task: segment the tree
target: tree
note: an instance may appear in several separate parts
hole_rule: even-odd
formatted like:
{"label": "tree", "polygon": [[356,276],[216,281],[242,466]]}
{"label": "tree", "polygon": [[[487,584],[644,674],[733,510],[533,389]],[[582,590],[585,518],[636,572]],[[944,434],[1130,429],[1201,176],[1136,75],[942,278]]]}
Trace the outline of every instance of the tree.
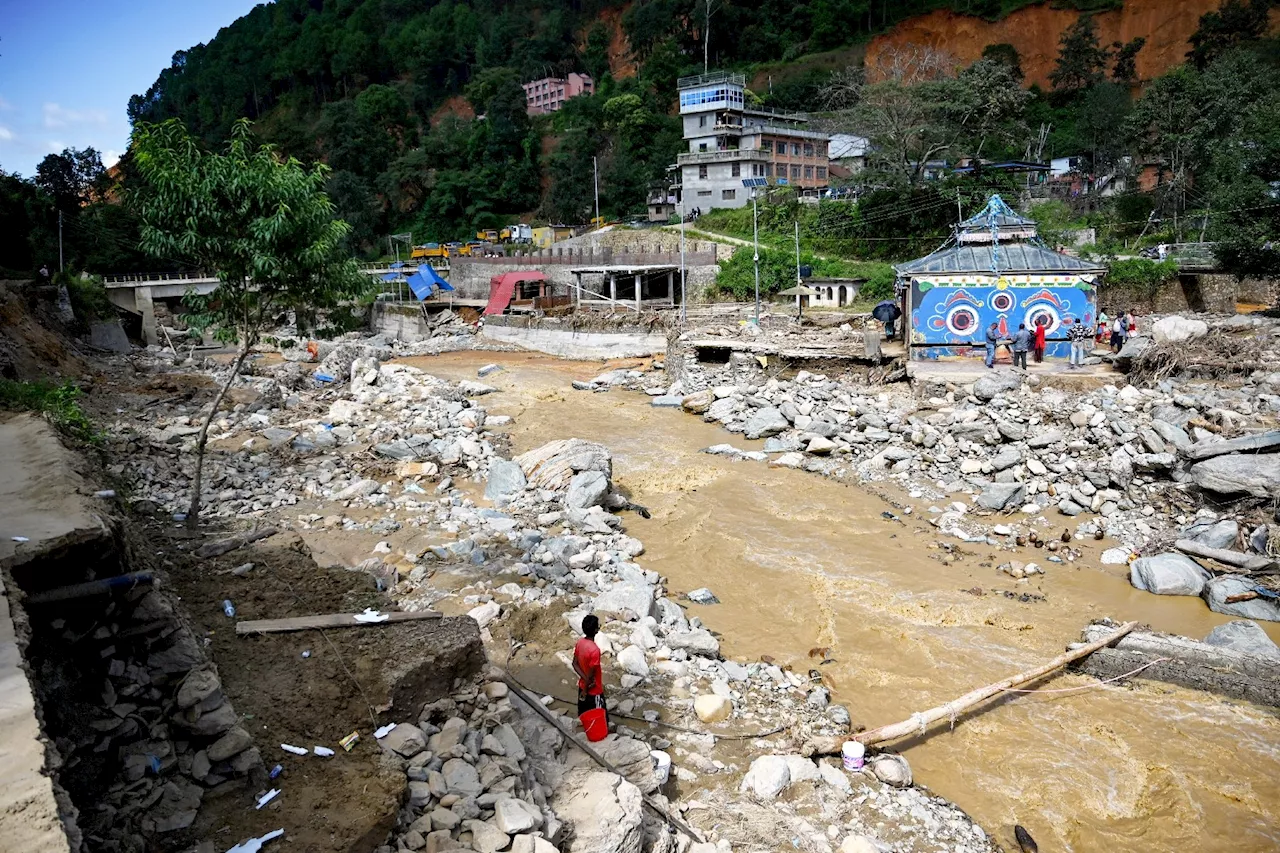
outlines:
{"label": "tree", "polygon": [[1110,55],[1109,50],[1100,46],[1092,14],[1082,14],[1073,25],[1064,32],[1060,39],[1060,49],[1055,69],[1050,75],[1050,80],[1056,92],[1074,93],[1101,81],[1104,77]]}
{"label": "tree", "polygon": [[1131,84],[1137,80],[1136,57],[1146,42],[1145,37],[1139,36],[1127,43],[1113,42],[1114,56],[1114,62],[1112,76],[1116,82]]}
{"label": "tree", "polygon": [[93,147],[82,149],[66,148],[59,154],[48,154],[36,167],[35,184],[53,199],[56,209],[65,212],[74,212],[89,202],[94,190],[101,187],[105,172],[99,153]]}
{"label": "tree", "polygon": [[305,168],[297,159],[282,157],[270,146],[254,144],[248,120],[237,121],[222,152],[202,150],[176,119],[157,124],[140,123],[134,128],[131,144],[142,183],[130,196],[141,220],[142,250],[157,257],[181,257],[218,276],[218,286],[207,296],[187,295],[194,327],[211,329],[219,341],[238,342],[237,356],[198,434],[188,525],[196,525],[201,503],[202,471],[209,426],[247,356],[265,328],[281,311],[320,311],[336,308],[368,286],[356,263],[340,248],[350,226],[333,216],[333,205],[323,190],[328,170],[323,164]]}
{"label": "tree", "polygon": [[1021,64],[1021,57],[1015,46],[1008,43],[988,44],[983,50],[981,58],[1001,63],[1007,65],[1016,79],[1020,82],[1024,79],[1024,73]]}
{"label": "tree", "polygon": [[1208,12],[1201,16],[1198,30],[1189,38],[1193,48],[1186,55],[1198,69],[1203,70],[1214,59],[1242,43],[1259,39],[1266,33],[1269,21],[1269,10],[1275,0],[1224,0],[1217,12]]}

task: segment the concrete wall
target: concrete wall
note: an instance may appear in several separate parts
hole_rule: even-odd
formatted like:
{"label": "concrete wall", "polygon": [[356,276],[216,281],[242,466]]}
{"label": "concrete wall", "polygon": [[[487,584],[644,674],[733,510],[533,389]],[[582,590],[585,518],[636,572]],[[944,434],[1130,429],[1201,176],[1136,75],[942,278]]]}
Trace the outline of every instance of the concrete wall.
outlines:
{"label": "concrete wall", "polygon": [[1237,303],[1255,305],[1275,305],[1280,297],[1280,279],[1245,279],[1242,283],[1229,274],[1183,274],[1178,280],[1163,287],[1153,294],[1144,290],[1104,285],[1099,292],[1100,307],[1112,316],[1132,307],[1145,314],[1164,314],[1185,312],[1236,313]]}
{"label": "concrete wall", "polygon": [[[450,282],[459,297],[465,299],[487,299],[489,295],[489,282],[492,277],[507,272],[526,272],[532,269],[540,269],[556,287],[556,292],[572,293],[575,281],[570,265],[548,264],[540,267],[527,264],[486,263],[455,259],[450,270]],[[720,268],[716,265],[701,265],[686,267],[688,295],[690,303],[707,301],[709,288],[713,285]],[[599,290],[603,286],[603,275],[582,275],[583,288]],[[677,273],[676,289],[678,295],[679,285]]]}
{"label": "concrete wall", "polygon": [[484,337],[564,358],[591,360],[650,356],[665,353],[668,339],[661,334],[597,332],[529,327],[523,328],[486,323],[481,333]]}
{"label": "concrete wall", "polygon": [[[635,229],[615,228],[604,232],[593,232],[558,242],[554,245],[555,249],[579,249],[599,252],[608,247],[616,254],[643,254],[653,252],[665,252],[678,253],[680,249],[680,235],[677,229]],[[715,252],[717,262],[728,260],[737,246],[702,240],[696,240],[686,237],[685,254]]]}

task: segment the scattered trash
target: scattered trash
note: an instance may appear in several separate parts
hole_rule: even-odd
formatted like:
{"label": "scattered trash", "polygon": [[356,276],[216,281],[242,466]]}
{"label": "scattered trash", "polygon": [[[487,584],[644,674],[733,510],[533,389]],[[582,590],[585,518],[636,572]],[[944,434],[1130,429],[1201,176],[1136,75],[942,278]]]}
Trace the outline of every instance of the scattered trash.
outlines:
{"label": "scattered trash", "polygon": [[281,792],[279,789],[272,789],[261,797],[257,802],[255,808],[260,810],[264,806],[276,798]]}
{"label": "scattered trash", "polygon": [[301,653],[301,657],[305,659],[310,658],[311,654],[311,650],[305,650]]}
{"label": "scattered trash", "polygon": [[331,757],[335,755],[335,751],[329,748],[322,746],[315,746],[313,749],[314,754],[321,757]]}
{"label": "scattered trash", "polygon": [[250,839],[229,849],[226,853],[258,853],[264,844],[274,839],[284,835],[284,829],[280,828],[260,837]]}
{"label": "scattered trash", "polygon": [[162,765],[160,759],[154,755],[147,755],[149,766],[153,773],[159,775]]}
{"label": "scattered trash", "polygon": [[11,537],[12,541],[19,543],[24,543],[30,541],[28,537],[17,535]]}
{"label": "scattered trash", "polygon": [[296,755],[308,755],[309,753],[307,749],[283,743],[279,746],[286,751]]}
{"label": "scattered trash", "polygon": [[654,765],[654,775],[657,780],[659,786],[665,784],[669,777],[671,769],[672,763],[671,757],[665,752],[658,750],[651,750],[650,755]]}
{"label": "scattered trash", "polygon": [[898,517],[891,512],[887,511],[881,511],[881,517],[890,520],[899,520]]}
{"label": "scattered trash", "polygon": [[865,745],[860,742],[854,741],[848,741],[843,744],[842,749],[842,758],[844,769],[851,772],[861,770],[865,761]]}
{"label": "scattered trash", "polygon": [[187,514],[182,512],[176,512],[172,514],[172,519],[177,522],[183,522],[187,519]]}
{"label": "scattered trash", "polygon": [[116,491],[109,489],[105,490],[100,490],[94,493],[94,498],[107,499],[116,498]]}
{"label": "scattered trash", "polygon": [[250,562],[251,563],[246,563],[231,569],[231,574],[238,576],[243,576],[253,569],[255,564]]}
{"label": "scattered trash", "polygon": [[283,765],[278,764],[273,767],[269,773],[269,779],[273,780],[279,776],[283,771]]}
{"label": "scattered trash", "polygon": [[345,751],[350,752],[351,750],[359,739],[359,734],[356,730],[338,741]]}
{"label": "scattered trash", "polygon": [[366,608],[363,612],[354,616],[354,620],[359,623],[378,623],[388,621],[389,616],[371,608]]}
{"label": "scattered trash", "polygon": [[476,372],[479,377],[484,377],[498,371],[502,370],[501,366],[495,363],[491,363],[482,367]]}
{"label": "scattered trash", "polygon": [[718,604],[720,603],[719,599],[709,589],[704,587],[689,592],[686,597],[692,602],[705,605]]}
{"label": "scattered trash", "polygon": [[390,723],[377,729],[374,733],[375,739],[381,739],[395,729],[397,725],[396,723]]}
{"label": "scattered trash", "polygon": [[222,608],[225,615],[229,618],[234,618],[236,614],[236,610],[230,599],[223,600]]}
{"label": "scattered trash", "polygon": [[330,376],[326,374],[317,373],[314,374],[314,378],[317,382],[322,383],[330,383],[334,382],[334,377]]}
{"label": "scattered trash", "polygon": [[403,488],[407,492],[419,494],[426,494],[426,491],[415,483],[410,483]]}

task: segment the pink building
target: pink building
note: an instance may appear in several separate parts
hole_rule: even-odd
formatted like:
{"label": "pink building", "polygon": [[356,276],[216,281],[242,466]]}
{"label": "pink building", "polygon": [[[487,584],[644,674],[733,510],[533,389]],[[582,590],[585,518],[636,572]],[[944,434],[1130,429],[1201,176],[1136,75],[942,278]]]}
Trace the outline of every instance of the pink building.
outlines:
{"label": "pink building", "polygon": [[546,78],[522,84],[526,94],[527,114],[532,115],[545,114],[559,110],[568,99],[583,94],[594,94],[594,84],[592,78],[585,74],[571,73],[565,78]]}

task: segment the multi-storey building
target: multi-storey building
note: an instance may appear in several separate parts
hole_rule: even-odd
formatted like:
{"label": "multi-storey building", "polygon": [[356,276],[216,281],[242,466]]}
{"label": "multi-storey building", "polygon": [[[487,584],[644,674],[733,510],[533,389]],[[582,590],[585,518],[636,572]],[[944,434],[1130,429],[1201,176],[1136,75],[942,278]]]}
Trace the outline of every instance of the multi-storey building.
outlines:
{"label": "multi-storey building", "polygon": [[830,135],[808,129],[808,116],[797,113],[782,113],[746,107],[745,76],[724,71],[680,79],[678,83],[683,135],[689,150],[677,157],[681,191],[686,209],[737,208],[749,203],[750,197],[742,182],[748,178],[766,178],[771,183],[794,185],[804,194],[815,194],[828,183]]}
{"label": "multi-storey building", "polygon": [[527,114],[532,115],[545,114],[559,110],[567,100],[579,95],[594,93],[594,82],[588,74],[571,73],[563,78],[544,78],[523,84],[526,95]]}

